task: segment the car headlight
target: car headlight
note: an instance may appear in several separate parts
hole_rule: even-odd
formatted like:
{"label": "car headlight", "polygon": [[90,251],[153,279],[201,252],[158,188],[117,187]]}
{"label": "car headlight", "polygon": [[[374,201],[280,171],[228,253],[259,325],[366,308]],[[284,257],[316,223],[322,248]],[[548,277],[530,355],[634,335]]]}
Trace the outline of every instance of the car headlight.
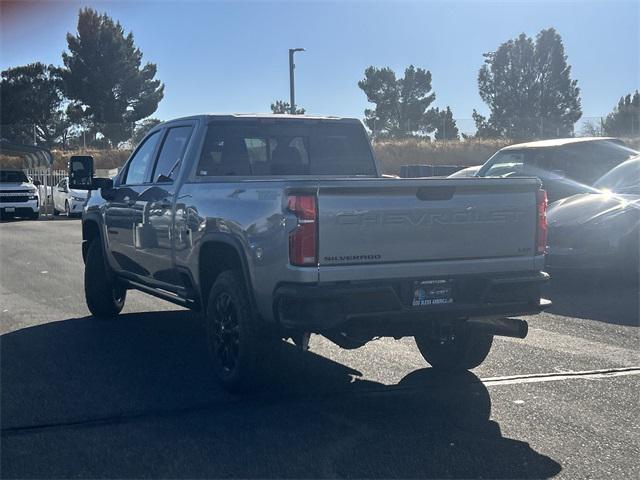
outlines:
{"label": "car headlight", "polygon": [[72,196],[72,200],[77,201],[85,201],[85,198],[84,197],[80,197]]}

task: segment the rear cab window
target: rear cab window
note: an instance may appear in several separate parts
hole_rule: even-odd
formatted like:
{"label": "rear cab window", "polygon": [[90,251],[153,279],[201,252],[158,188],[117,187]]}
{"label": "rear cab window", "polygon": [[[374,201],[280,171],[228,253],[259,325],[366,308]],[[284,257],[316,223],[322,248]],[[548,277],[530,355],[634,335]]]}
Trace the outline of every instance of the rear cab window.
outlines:
{"label": "rear cab window", "polygon": [[376,176],[376,166],[362,125],[348,123],[277,121],[243,122],[239,121],[211,122],[208,127],[196,172],[197,177],[218,176],[265,176],[316,175]]}

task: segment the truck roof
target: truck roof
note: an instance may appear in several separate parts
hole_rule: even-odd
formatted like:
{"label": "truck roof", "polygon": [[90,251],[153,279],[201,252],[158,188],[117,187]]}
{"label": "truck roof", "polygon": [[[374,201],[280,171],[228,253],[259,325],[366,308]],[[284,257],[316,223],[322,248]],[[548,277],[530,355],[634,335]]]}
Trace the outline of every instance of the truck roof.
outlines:
{"label": "truck roof", "polygon": [[167,123],[171,122],[198,119],[207,121],[218,120],[230,120],[275,119],[300,120],[325,121],[344,123],[360,123],[360,119],[334,116],[310,115],[275,114],[269,113],[241,113],[219,114],[211,113],[213,114],[202,114],[177,118],[169,120],[162,123]]}
{"label": "truck roof", "polygon": [[570,144],[598,141],[614,141],[622,144],[620,139],[613,137],[583,137],[579,138],[563,138],[546,140],[542,140],[511,145],[503,148],[502,150],[537,148],[541,148],[558,147]]}

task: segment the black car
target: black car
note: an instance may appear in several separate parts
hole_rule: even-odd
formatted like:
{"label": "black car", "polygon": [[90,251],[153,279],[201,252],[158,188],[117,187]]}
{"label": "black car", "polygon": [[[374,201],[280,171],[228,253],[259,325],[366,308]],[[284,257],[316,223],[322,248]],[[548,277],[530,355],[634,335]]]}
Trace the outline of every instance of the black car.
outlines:
{"label": "black car", "polygon": [[589,192],[572,196],[553,203],[548,209],[548,245],[547,266],[551,269],[576,268],[583,269],[609,269],[637,274],[639,268],[640,206],[640,155],[616,167],[599,179]]}
{"label": "black car", "polygon": [[538,141],[508,146],[500,150],[487,160],[475,176],[482,177],[504,177],[535,176],[541,180],[550,202],[582,192],[604,174],[621,163],[639,153],[629,148],[620,139],[599,137],[589,138],[569,138]]}

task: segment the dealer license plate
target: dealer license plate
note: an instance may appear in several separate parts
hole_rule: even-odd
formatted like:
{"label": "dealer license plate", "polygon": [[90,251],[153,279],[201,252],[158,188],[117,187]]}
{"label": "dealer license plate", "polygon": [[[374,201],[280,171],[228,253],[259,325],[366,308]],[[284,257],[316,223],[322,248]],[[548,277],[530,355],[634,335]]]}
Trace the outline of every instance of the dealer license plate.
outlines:
{"label": "dealer license plate", "polygon": [[424,306],[450,304],[454,302],[453,295],[453,281],[449,279],[437,279],[435,280],[431,280],[419,281],[414,283],[414,291],[412,301],[412,306]]}
{"label": "dealer license plate", "polygon": [[16,212],[15,211],[15,207],[6,207],[4,208],[5,212],[10,213]]}

